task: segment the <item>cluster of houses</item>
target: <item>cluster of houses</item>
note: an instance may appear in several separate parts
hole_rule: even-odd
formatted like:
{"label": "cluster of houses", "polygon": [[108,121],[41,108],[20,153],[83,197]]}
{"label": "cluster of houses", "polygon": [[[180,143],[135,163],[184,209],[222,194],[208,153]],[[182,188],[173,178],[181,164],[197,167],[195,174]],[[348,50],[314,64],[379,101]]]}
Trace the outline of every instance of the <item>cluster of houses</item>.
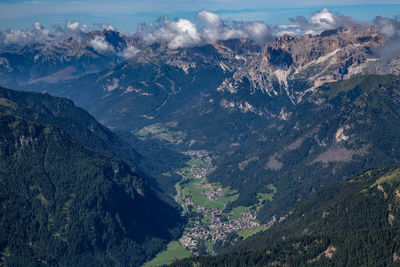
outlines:
{"label": "cluster of houses", "polygon": [[222,188],[217,188],[219,189],[212,189],[203,191],[203,195],[204,194],[211,200],[217,200],[225,196],[224,191]]}
{"label": "cluster of houses", "polygon": [[180,240],[180,243],[187,248],[193,248],[196,246],[199,239],[207,240],[211,240],[213,243],[221,239],[225,239],[229,233],[236,232],[242,230],[259,226],[259,224],[256,220],[256,213],[254,210],[245,212],[242,217],[238,219],[230,220],[223,221],[224,216],[220,209],[209,209],[201,208],[197,210],[201,211],[203,216],[210,216],[209,220],[209,224],[204,224],[198,220],[194,221],[195,226],[191,228],[188,232],[184,234]]}
{"label": "cluster of houses", "polygon": [[[191,198],[187,196],[183,196],[183,200],[186,206],[197,206],[197,212],[201,214],[202,216],[190,218],[190,223],[191,227],[179,240],[183,246],[190,249],[195,248],[199,240],[209,240],[214,243],[218,240],[225,239],[227,235],[233,232],[237,232],[242,230],[259,226],[259,224],[256,220],[256,209],[253,209],[244,213],[240,219],[234,219],[230,218],[230,215],[224,214],[223,215],[222,210],[216,208],[208,209],[193,202]],[[215,169],[212,167],[206,167],[202,164],[204,166],[192,166],[190,170],[190,176],[188,177],[187,174],[179,173],[185,178],[193,177],[202,179],[206,179],[207,174],[208,174]],[[209,166],[212,166],[212,159],[208,156],[208,152],[204,150],[199,150],[195,151],[188,151],[187,155],[200,159]],[[204,190],[203,193],[212,201],[217,200],[225,196],[223,188],[213,189]],[[207,222],[202,222],[200,217],[207,218]]]}
{"label": "cluster of houses", "polygon": [[206,177],[208,174],[212,172],[215,168],[201,167],[192,167],[190,171],[191,175],[196,178],[199,179]]}
{"label": "cluster of houses", "polygon": [[201,159],[204,163],[199,166],[194,165],[188,170],[184,172],[176,172],[180,175],[185,178],[189,178],[191,176],[198,179],[202,179],[204,178],[214,170],[215,170],[215,167],[212,167],[212,159],[209,155],[208,157],[208,152],[205,150],[196,150],[192,151],[189,151],[184,154],[191,156],[193,158]]}

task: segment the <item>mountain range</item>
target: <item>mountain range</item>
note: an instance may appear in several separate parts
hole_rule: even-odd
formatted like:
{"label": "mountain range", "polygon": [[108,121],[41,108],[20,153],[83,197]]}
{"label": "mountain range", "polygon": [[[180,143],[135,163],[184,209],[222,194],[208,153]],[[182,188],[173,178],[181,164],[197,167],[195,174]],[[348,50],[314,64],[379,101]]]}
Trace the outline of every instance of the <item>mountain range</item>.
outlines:
{"label": "mountain range", "polygon": [[[173,48],[165,41],[147,43],[139,38],[109,29],[87,32],[50,42],[0,48],[0,84],[18,90],[0,89],[0,111],[2,123],[3,195],[2,225],[7,229],[0,242],[4,262],[8,264],[36,263],[67,265],[70,256],[81,266],[93,261],[100,265],[141,265],[166,248],[167,242],[180,237],[180,244],[197,256],[173,262],[173,266],[357,265],[395,265],[400,255],[398,224],[398,178],[400,115],[400,56],[393,47],[395,40],[378,26],[353,25],[349,28],[342,25],[318,33],[295,35],[280,34],[263,44],[247,38],[235,38]],[[215,236],[216,229],[202,239],[197,234],[217,227],[219,220],[233,226],[239,220],[239,230]],[[23,207],[27,214],[20,214],[10,207]],[[78,203],[75,213],[71,212],[72,203]],[[249,227],[243,221],[254,216]],[[255,229],[260,233],[242,234]],[[16,198],[21,193],[25,199]]]}
{"label": "mountain range", "polygon": [[[396,94],[399,57],[395,57],[388,63],[378,55],[377,49],[384,44],[384,38],[378,35],[377,28],[365,29],[341,29],[324,32],[317,36],[278,37],[261,48],[248,40],[229,40],[203,46],[171,51],[161,45],[146,48],[131,59],[103,72],[89,75],[51,89],[50,93],[70,98],[96,116],[100,122],[117,131],[136,133],[145,126],[160,123],[174,131],[183,131],[185,137],[178,150],[199,149],[213,150],[217,155],[229,155],[218,159],[217,168],[210,176],[210,180],[239,190],[240,194],[236,205],[253,203],[255,194],[265,189],[260,188],[260,184],[282,184],[278,188],[277,201],[266,207],[266,221],[322,185],[372,167],[395,163],[398,158],[397,150],[386,151],[386,147],[396,147],[394,137],[384,139],[385,145],[380,140],[374,141],[383,131],[389,135],[397,125],[398,108]],[[383,125],[381,112],[389,112],[385,118],[388,122]]]}
{"label": "mountain range", "polygon": [[[111,29],[102,29],[76,33],[64,33],[59,36],[51,36],[46,32],[44,39],[26,43],[22,42],[2,45],[0,55],[0,75],[3,86],[16,88],[33,84],[49,83],[52,84],[67,80],[73,79],[111,67],[124,59],[134,54],[141,42],[133,37],[121,34]],[[43,29],[39,29],[36,31],[43,31]]]}

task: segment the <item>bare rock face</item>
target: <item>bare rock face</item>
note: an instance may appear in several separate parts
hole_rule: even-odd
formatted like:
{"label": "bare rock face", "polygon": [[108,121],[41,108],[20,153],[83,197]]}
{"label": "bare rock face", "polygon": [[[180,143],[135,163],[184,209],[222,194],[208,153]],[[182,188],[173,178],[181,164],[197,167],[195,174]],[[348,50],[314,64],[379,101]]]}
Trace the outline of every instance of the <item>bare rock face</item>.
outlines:
{"label": "bare rock face", "polygon": [[384,38],[380,37],[376,28],[371,28],[362,30],[354,28],[350,29],[340,29],[324,31],[319,35],[287,36],[277,37],[274,41],[267,43],[260,53],[250,59],[234,73],[233,78],[227,78],[219,88],[219,91],[227,91],[234,93],[241,89],[246,81],[251,84],[249,91],[259,90],[273,96],[286,94],[293,103],[300,102],[305,94],[328,82],[343,80],[359,74],[377,74],[399,73],[400,60],[395,58],[385,63],[375,51],[385,43]]}
{"label": "bare rock face", "polygon": [[132,64],[140,63],[145,64],[167,65],[180,68],[187,74],[190,70],[202,65],[210,65],[220,67],[225,72],[234,72],[236,71],[253,56],[257,54],[261,51],[260,47],[252,41],[247,39],[229,39],[231,40],[220,41],[195,47],[172,50],[167,48],[166,44],[162,42],[154,44],[142,50],[132,62]]}
{"label": "bare rock face", "polygon": [[[340,29],[338,30],[331,30],[323,32],[319,35],[315,36],[310,35],[298,36],[288,36],[286,35],[279,37],[273,42],[266,45],[263,51],[264,54],[268,55],[270,50],[274,51],[281,50],[289,54],[293,60],[293,66],[296,68],[301,67],[339,49],[340,50],[354,46],[361,46],[359,45],[368,46],[372,49],[380,45],[382,41],[378,36],[377,38],[376,30],[370,29],[364,32],[360,32],[355,29]],[[338,60],[344,60],[340,56],[335,59]]]}

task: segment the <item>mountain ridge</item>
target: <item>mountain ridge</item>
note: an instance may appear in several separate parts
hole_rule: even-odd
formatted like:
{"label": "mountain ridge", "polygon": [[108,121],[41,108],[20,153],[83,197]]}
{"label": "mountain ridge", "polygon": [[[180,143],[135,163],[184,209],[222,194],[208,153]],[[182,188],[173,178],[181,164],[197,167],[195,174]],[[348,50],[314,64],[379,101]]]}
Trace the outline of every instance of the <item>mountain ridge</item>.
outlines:
{"label": "mountain ridge", "polygon": [[[1,126],[0,143],[1,170],[0,174],[1,192],[1,200],[0,222],[3,230],[0,239],[1,263],[8,265],[36,265],[45,264],[66,266],[72,263],[79,265],[110,265],[118,264],[139,266],[165,247],[167,242],[179,235],[182,219],[177,210],[160,199],[135,167],[133,163],[129,165],[120,158],[113,157],[112,153],[101,150],[96,143],[85,144],[85,127],[65,128],[65,118],[69,117],[67,125],[80,125],[79,121],[91,121],[94,131],[99,130],[110,133],[86,112],[73,106],[71,101],[37,93],[27,93],[0,88],[0,122]],[[67,110],[74,111],[79,116],[78,122],[73,122],[74,112],[62,113]],[[159,216],[163,217],[163,222],[159,223]],[[97,133],[93,132],[90,136],[95,137]]]}

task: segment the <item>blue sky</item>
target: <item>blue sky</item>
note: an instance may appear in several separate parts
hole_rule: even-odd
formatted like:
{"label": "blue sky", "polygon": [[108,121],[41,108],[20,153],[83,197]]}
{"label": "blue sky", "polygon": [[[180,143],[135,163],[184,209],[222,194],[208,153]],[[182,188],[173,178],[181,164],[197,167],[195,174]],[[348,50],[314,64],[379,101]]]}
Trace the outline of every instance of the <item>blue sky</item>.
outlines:
{"label": "blue sky", "polygon": [[8,0],[0,0],[0,31],[9,28],[18,28],[23,29],[32,27],[33,22],[38,21],[48,28],[55,24],[64,24],[66,20],[79,21],[93,28],[97,24],[110,24],[115,26],[122,32],[132,32],[136,30],[137,25],[143,22],[154,22],[158,17],[166,15],[171,19],[180,17],[193,20],[195,15],[199,10],[204,9],[218,13],[223,19],[252,21],[253,20],[262,21],[268,24],[286,24],[290,23],[288,19],[300,15],[308,17],[317,10],[326,7],[331,11],[339,12],[347,16],[351,16],[361,21],[370,21],[377,15],[393,18],[396,14],[400,16],[400,0],[377,1],[373,0],[336,0],[332,1],[310,0],[283,0],[279,1],[263,0],[161,0],[118,0],[114,1],[96,0],[77,0],[73,1],[59,0],[12,1]]}

